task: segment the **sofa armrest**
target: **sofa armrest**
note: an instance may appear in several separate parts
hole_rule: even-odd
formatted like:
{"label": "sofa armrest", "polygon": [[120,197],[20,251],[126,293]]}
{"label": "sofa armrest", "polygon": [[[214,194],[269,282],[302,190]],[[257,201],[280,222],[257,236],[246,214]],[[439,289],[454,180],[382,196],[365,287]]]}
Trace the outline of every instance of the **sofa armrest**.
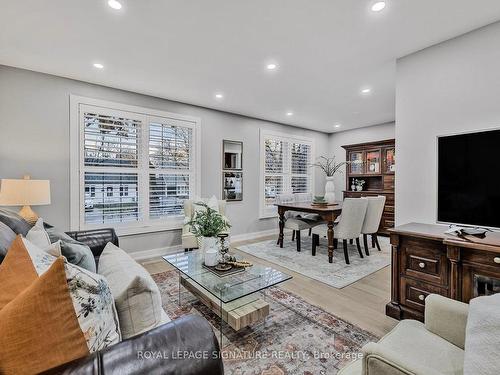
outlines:
{"label": "sofa armrest", "polygon": [[363,354],[361,375],[442,375],[442,374],[427,367],[422,366],[418,363],[410,361],[399,354],[383,345],[372,342],[365,345],[362,349]]}
{"label": "sofa armrest", "polygon": [[92,252],[95,257],[99,257],[109,241],[118,247],[119,245],[119,240],[114,229],[112,228],[105,228],[103,229],[90,230],[80,231],[76,231],[66,232],[69,236],[76,240],[85,244],[90,248]]}
{"label": "sofa armrest", "polygon": [[56,374],[75,375],[79,374],[96,375],[118,375],[161,374],[206,375],[224,375],[222,359],[220,355],[219,344],[207,320],[199,316],[189,315],[163,325],[142,334],[116,344],[101,351],[58,367],[47,372],[44,374]]}
{"label": "sofa armrest", "polygon": [[425,301],[425,326],[427,330],[443,338],[458,347],[464,349],[466,327],[468,312],[468,305],[464,303],[435,294],[430,294]]}

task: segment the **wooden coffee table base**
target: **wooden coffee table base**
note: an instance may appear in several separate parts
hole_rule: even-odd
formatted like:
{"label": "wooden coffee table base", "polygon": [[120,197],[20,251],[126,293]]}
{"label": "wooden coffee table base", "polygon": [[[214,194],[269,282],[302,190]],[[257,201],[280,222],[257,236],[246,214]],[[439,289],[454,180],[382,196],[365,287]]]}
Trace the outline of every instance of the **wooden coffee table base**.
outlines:
{"label": "wooden coffee table base", "polygon": [[[270,307],[268,303],[259,298],[257,294],[253,294],[222,305],[222,318],[230,327],[237,331],[262,320],[269,315]],[[220,301],[215,297],[190,279],[181,277],[180,282],[185,288],[198,298],[204,304],[220,317]]]}

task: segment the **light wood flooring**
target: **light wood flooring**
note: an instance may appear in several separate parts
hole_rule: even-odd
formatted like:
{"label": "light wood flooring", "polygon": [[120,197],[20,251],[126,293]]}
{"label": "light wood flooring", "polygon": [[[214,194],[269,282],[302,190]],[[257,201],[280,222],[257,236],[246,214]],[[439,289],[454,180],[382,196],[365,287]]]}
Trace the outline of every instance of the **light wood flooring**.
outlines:
{"label": "light wood flooring", "polygon": [[[275,268],[292,275],[292,279],[278,286],[304,298],[307,302],[320,307],[344,320],[354,324],[378,336],[383,336],[396,325],[397,321],[385,315],[385,305],[390,299],[390,266],[384,268],[342,289],[337,289],[289,270],[280,266],[238,251],[234,247],[274,238],[270,236],[235,243],[231,245],[233,252],[242,254],[245,258],[255,263],[268,264]],[[173,269],[162,258],[154,258],[140,262],[151,274]]]}

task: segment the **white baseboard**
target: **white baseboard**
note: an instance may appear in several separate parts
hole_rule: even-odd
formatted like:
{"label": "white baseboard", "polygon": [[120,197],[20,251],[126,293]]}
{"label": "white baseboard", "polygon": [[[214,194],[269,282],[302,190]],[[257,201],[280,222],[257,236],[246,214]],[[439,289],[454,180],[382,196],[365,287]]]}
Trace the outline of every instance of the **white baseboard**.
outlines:
{"label": "white baseboard", "polygon": [[[146,250],[128,253],[132,258],[139,261],[158,257],[177,252],[183,250],[181,244],[166,247]],[[231,243],[239,242],[243,241],[271,235],[278,235],[278,229],[272,229],[270,230],[261,231],[259,232],[247,233],[231,236]]]}

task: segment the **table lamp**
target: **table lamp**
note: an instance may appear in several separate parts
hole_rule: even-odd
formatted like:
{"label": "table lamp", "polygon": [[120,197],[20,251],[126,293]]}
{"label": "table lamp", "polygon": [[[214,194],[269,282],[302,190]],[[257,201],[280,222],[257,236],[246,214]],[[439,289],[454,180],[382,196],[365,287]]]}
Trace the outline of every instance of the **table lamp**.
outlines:
{"label": "table lamp", "polygon": [[0,187],[0,206],[23,206],[19,213],[28,223],[32,224],[36,223],[38,216],[31,208],[30,206],[41,205],[47,205],[51,203],[50,188],[50,180],[31,180],[29,176],[24,176],[24,179],[2,179]]}

